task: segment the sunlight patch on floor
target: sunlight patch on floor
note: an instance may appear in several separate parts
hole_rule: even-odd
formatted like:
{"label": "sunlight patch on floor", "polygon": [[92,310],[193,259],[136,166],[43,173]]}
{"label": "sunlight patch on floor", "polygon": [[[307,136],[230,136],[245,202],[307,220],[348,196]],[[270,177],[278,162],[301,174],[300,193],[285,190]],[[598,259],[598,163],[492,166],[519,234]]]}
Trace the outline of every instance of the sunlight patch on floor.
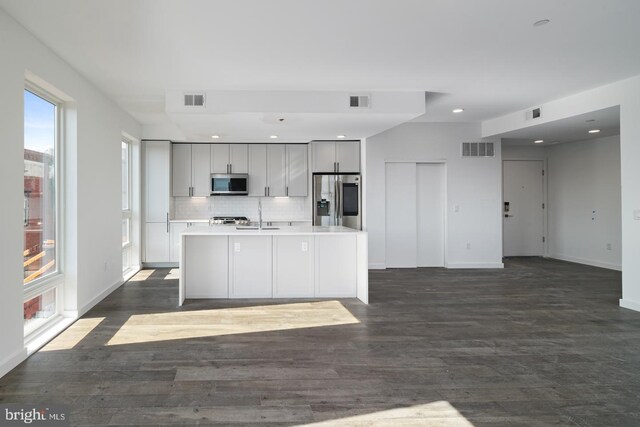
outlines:
{"label": "sunlight patch on floor", "polygon": [[399,426],[424,426],[473,427],[473,424],[468,420],[447,401],[437,401],[425,404],[387,410],[349,417],[308,424],[304,426],[324,427],[335,426],[368,426],[384,427]]}
{"label": "sunlight patch on floor", "polygon": [[170,270],[170,271],[164,279],[164,280],[179,279],[179,268],[174,268]]}
{"label": "sunlight patch on floor", "polygon": [[135,282],[144,281],[148,279],[156,270],[152,269],[143,269],[136,273],[133,277],[129,279],[129,282]]}
{"label": "sunlight patch on floor", "polygon": [[327,326],[355,324],[360,323],[339,301],[299,303],[205,310],[180,312],[132,315],[107,344],[112,345],[135,344],[180,339],[212,337],[218,336]]}
{"label": "sunlight patch on floor", "polygon": [[73,348],[93,331],[105,318],[103,317],[97,317],[95,318],[83,318],[79,319],[63,332],[45,346],[39,350],[42,352],[62,350],[68,350]]}

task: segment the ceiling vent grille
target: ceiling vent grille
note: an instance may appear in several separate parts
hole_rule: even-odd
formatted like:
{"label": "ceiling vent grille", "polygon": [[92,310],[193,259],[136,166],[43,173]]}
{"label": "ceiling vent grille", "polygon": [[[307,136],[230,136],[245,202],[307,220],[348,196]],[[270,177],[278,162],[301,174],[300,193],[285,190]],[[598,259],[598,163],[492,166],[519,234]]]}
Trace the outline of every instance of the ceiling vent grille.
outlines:
{"label": "ceiling vent grille", "polygon": [[187,93],[189,94],[184,94],[184,106],[195,107],[204,107],[205,103],[205,97],[204,93]]}
{"label": "ceiling vent grille", "polygon": [[531,120],[538,119],[542,117],[542,111],[540,107],[530,110],[526,111],[525,115],[525,119],[527,120]]}
{"label": "ceiling vent grille", "polygon": [[350,95],[349,98],[349,108],[370,108],[371,102],[370,96],[368,95]]}
{"label": "ceiling vent grille", "polygon": [[494,142],[462,142],[462,157],[494,157]]}

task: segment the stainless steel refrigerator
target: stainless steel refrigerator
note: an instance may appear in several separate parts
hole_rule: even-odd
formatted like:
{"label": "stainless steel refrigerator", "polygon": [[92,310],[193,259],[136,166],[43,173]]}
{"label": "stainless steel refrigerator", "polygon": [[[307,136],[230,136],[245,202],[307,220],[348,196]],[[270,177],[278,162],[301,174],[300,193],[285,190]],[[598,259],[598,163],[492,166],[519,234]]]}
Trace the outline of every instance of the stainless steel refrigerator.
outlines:
{"label": "stainless steel refrigerator", "polygon": [[313,174],[313,225],[324,226],[343,226],[359,230],[362,228],[361,213],[361,179],[359,174]]}

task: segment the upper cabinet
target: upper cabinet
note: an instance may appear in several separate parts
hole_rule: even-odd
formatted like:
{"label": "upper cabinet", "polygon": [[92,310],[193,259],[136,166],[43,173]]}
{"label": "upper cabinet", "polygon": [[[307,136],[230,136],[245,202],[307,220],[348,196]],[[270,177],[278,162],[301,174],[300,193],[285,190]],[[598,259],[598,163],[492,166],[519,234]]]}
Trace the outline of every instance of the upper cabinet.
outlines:
{"label": "upper cabinet", "polygon": [[286,195],[294,197],[306,197],[308,194],[308,171],[307,152],[308,146],[305,144],[290,144],[286,146]]}
{"label": "upper cabinet", "polygon": [[202,197],[210,195],[210,150],[211,152],[210,144],[172,144],[172,194],[174,197],[183,196],[187,197],[192,196]]}
{"label": "upper cabinet", "polygon": [[211,144],[211,173],[248,173],[248,144]]}
{"label": "upper cabinet", "polygon": [[307,196],[307,176],[308,172],[307,163],[307,145],[301,144],[250,144],[249,149],[249,196],[268,196],[272,197],[287,196]]}
{"label": "upper cabinet", "polygon": [[337,141],[335,142],[318,142],[312,144],[313,170],[314,173],[356,173],[360,172],[360,143],[357,141]]}

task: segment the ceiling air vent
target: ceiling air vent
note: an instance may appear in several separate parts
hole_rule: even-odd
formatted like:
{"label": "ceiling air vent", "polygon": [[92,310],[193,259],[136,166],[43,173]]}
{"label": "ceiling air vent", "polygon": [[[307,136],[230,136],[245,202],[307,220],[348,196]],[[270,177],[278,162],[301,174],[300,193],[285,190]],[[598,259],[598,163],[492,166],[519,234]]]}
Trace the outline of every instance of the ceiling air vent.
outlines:
{"label": "ceiling air vent", "polygon": [[462,142],[462,157],[494,157],[494,142]]}
{"label": "ceiling air vent", "polygon": [[526,111],[525,115],[525,119],[527,120],[531,120],[538,119],[542,117],[542,111],[540,107],[530,110]]}
{"label": "ceiling air vent", "polygon": [[184,94],[184,106],[195,107],[204,107],[205,101],[205,97],[204,93],[191,93],[187,94]]}
{"label": "ceiling air vent", "polygon": [[351,95],[349,98],[349,108],[369,108],[370,106],[370,96],[368,95]]}

